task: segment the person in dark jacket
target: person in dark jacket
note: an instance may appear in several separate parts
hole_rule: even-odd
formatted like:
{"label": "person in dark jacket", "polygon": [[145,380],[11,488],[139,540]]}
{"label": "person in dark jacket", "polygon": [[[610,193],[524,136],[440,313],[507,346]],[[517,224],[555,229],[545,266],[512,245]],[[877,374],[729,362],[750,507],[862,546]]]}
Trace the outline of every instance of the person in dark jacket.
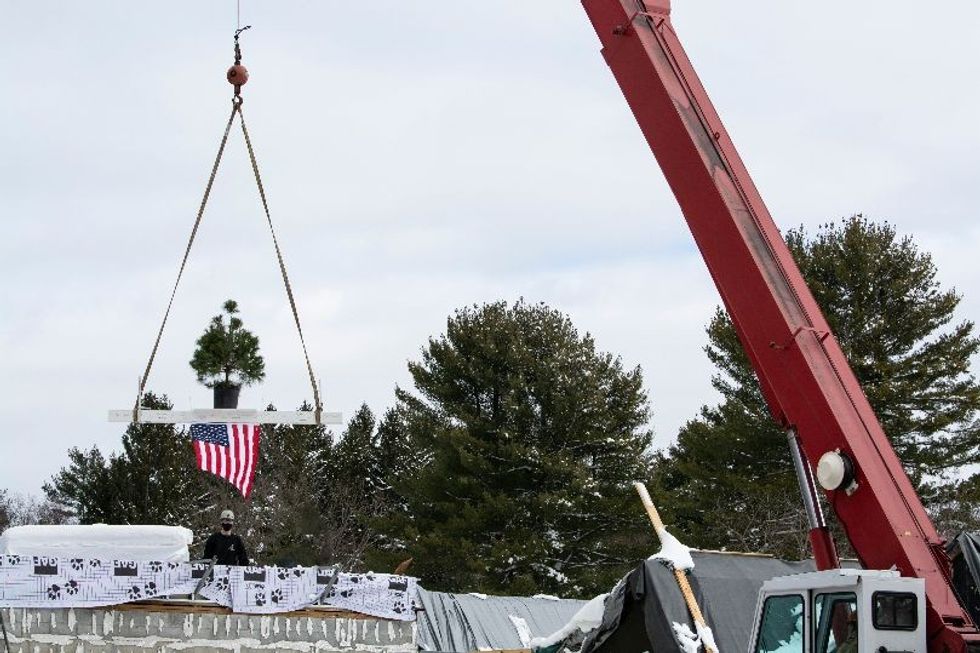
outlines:
{"label": "person in dark jacket", "polygon": [[226,509],[220,514],[220,524],[221,530],[210,535],[205,544],[204,559],[216,558],[216,564],[236,566],[250,564],[243,539],[232,532],[234,527],[234,512]]}

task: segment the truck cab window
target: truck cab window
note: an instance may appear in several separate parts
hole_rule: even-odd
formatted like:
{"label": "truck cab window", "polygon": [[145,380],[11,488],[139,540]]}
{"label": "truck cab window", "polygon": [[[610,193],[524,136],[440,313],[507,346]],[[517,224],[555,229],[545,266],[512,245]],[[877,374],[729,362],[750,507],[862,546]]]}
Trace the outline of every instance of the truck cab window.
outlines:
{"label": "truck cab window", "polygon": [[877,630],[914,630],[918,627],[917,598],[915,594],[900,592],[877,592],[873,595],[874,611],[874,625]]}
{"label": "truck cab window", "polygon": [[814,623],[816,627],[814,653],[857,653],[858,627],[856,595],[852,593],[818,594],[814,601]]}
{"label": "truck cab window", "polygon": [[802,653],[804,649],[804,601],[802,595],[785,595],[768,597],[764,604],[761,623],[756,643],[755,653]]}

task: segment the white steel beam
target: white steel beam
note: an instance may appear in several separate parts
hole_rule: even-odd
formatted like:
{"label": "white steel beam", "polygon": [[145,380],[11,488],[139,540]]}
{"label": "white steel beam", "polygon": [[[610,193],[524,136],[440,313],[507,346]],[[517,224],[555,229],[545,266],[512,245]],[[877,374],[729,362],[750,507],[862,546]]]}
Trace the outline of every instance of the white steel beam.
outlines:
{"label": "white steel beam", "polygon": [[[253,409],[205,409],[183,410],[162,410],[140,409],[136,416],[135,423],[158,424],[206,423],[297,424],[311,425],[316,423],[314,411],[260,411]],[[108,422],[134,423],[133,409],[126,410],[109,410],[108,415]],[[343,425],[342,412],[322,412],[321,417],[321,425]]]}

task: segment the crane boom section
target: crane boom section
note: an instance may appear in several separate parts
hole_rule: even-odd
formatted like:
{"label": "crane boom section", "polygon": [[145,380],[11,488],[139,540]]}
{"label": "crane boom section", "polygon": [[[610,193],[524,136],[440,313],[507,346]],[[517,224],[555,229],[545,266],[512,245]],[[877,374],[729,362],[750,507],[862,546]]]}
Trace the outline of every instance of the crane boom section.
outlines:
{"label": "crane boom section", "polygon": [[864,567],[871,569],[899,568],[903,575],[924,578],[926,586],[928,632],[931,650],[963,650],[976,639],[976,630],[952,591],[948,562],[942,542],[818,306],[709,99],[671,25],[668,0],[582,0],[602,44],[603,53],[680,206],[758,378],[772,414],[784,427],[795,429],[808,459],[816,460],[827,451],[841,450],[856,463],[857,489],[849,493],[839,489],[827,495]]}

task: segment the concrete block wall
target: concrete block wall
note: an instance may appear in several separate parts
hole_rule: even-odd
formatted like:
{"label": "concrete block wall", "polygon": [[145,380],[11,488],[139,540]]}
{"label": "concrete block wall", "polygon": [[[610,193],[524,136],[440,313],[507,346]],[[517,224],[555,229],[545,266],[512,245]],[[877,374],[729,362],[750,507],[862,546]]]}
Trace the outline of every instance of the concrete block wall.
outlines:
{"label": "concrete block wall", "polygon": [[[239,615],[217,609],[178,608],[174,606],[128,605],[111,608],[33,609],[12,608],[2,609],[11,653],[143,653],[147,652],[220,653],[255,653],[273,651],[291,651],[299,653],[346,653],[350,652],[407,653],[417,651],[414,622],[397,622],[344,613],[334,613],[312,610],[284,615]],[[4,653],[1,640],[0,653]]]}

